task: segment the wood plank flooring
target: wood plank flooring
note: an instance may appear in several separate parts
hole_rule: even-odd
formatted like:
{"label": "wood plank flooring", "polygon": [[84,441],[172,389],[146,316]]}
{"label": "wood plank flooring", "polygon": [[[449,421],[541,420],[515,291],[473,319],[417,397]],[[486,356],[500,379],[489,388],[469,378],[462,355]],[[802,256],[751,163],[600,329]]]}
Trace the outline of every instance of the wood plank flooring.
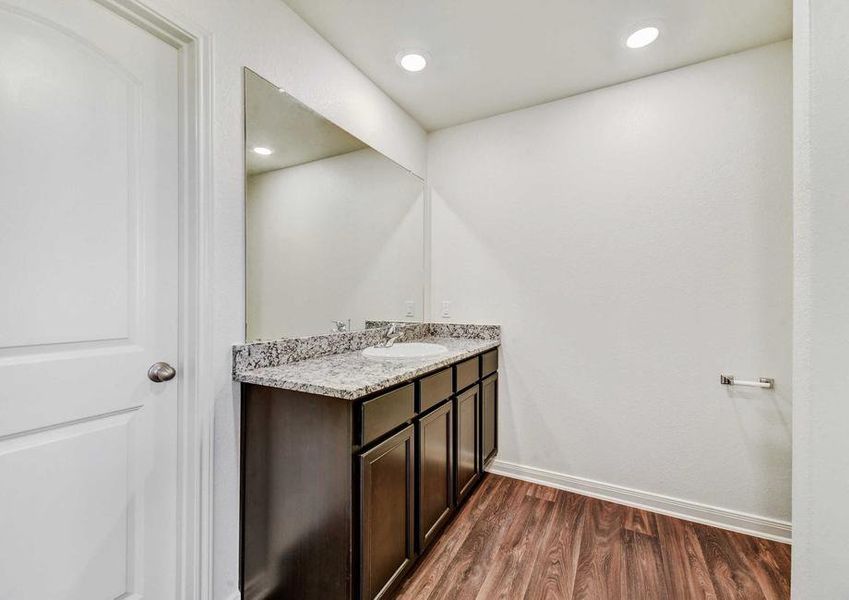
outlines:
{"label": "wood plank flooring", "polygon": [[488,474],[458,515],[420,561],[396,594],[395,600],[679,600],[702,599],[780,600],[790,598],[790,547],[785,545],[504,477]]}

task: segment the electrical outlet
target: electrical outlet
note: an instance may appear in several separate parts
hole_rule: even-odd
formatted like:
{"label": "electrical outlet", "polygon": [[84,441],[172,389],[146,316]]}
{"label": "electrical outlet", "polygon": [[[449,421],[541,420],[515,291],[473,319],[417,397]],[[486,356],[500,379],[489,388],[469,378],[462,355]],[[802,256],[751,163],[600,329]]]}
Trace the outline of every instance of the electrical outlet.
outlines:
{"label": "electrical outlet", "polygon": [[441,317],[444,319],[451,319],[450,305],[451,307],[451,301],[443,300],[442,305]]}
{"label": "electrical outlet", "polygon": [[405,301],[405,317],[411,318],[415,316],[415,302],[411,300]]}

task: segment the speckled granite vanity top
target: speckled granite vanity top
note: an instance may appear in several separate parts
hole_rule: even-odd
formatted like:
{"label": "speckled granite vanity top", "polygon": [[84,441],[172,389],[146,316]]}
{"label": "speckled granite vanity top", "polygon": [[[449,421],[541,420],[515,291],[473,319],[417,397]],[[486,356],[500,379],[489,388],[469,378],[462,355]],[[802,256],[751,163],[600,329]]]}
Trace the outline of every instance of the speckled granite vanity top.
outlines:
{"label": "speckled granite vanity top", "polygon": [[364,331],[303,338],[285,339],[234,346],[233,379],[240,382],[354,400],[494,348],[500,345],[500,327],[491,325],[472,325],[426,323],[401,325],[405,335],[398,342],[412,341],[442,344],[449,352],[427,358],[381,359],[363,357],[361,350],[376,343],[383,336],[380,329],[368,329]]}

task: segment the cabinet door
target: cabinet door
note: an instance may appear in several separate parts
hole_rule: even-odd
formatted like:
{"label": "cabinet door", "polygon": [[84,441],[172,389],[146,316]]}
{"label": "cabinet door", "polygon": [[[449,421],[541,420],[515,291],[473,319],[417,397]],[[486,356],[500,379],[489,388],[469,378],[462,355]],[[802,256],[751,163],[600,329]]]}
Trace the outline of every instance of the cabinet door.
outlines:
{"label": "cabinet door", "polygon": [[413,558],[414,494],[414,427],[410,425],[382,443],[358,457],[360,480],[360,600],[371,600],[384,597],[391,586],[407,570]]}
{"label": "cabinet door", "polygon": [[432,540],[450,516],[453,504],[453,404],[449,401],[419,420],[416,431],[418,479],[417,542],[419,551],[423,550]]}
{"label": "cabinet door", "polygon": [[480,449],[479,405],[480,397],[480,386],[475,386],[457,396],[455,402],[455,429],[456,443],[455,497],[458,503],[463,500],[479,477],[481,472]]}
{"label": "cabinet door", "polygon": [[485,464],[494,458],[497,453],[497,430],[498,392],[497,375],[493,375],[483,380],[481,385],[482,427],[482,451],[483,463]]}

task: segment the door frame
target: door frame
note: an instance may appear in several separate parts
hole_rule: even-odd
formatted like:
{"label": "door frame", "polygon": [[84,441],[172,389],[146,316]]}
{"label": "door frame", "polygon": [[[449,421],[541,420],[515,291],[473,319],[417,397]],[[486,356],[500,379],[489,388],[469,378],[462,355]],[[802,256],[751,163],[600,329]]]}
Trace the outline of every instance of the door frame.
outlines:
{"label": "door frame", "polygon": [[211,35],[176,12],[156,10],[139,0],[93,0],[99,4],[139,26],[176,49],[179,57],[179,143],[178,358],[178,389],[179,405],[177,541],[178,597],[184,600],[212,600],[213,510],[212,496],[214,407],[211,322],[212,306],[210,296],[212,232],[212,58]]}

